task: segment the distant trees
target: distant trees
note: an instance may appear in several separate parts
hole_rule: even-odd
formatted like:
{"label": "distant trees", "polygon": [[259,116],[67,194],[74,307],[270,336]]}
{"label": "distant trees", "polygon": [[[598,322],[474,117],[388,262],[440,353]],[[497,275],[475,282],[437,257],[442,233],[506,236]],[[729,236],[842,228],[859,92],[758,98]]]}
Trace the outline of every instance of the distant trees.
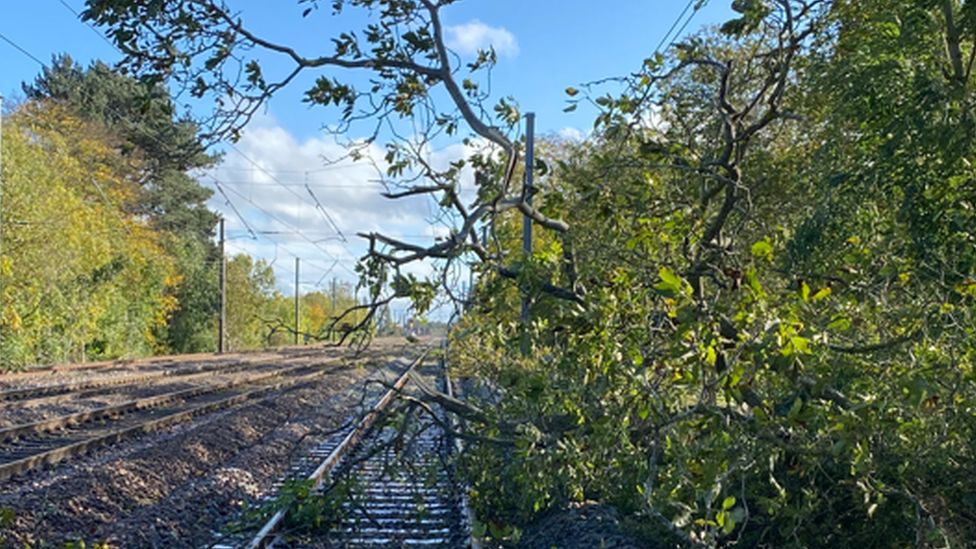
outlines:
{"label": "distant trees", "polygon": [[[275,288],[274,272],[264,260],[255,260],[243,253],[228,259],[227,280],[228,295],[227,299],[228,339],[229,349],[236,350],[294,344],[294,338],[296,329],[294,315],[294,295],[284,295]],[[337,316],[356,303],[351,287],[347,284],[337,284],[334,296],[315,291],[300,295],[299,343],[317,343],[330,341],[330,329]],[[351,319],[362,318],[354,315]]]}
{"label": "distant trees", "polygon": [[[346,283],[335,284],[334,292],[312,291],[300,295],[299,325],[297,329],[300,342],[315,343],[338,341],[348,328],[363,319],[365,311],[354,311],[339,322],[340,315],[357,305],[353,285]],[[293,344],[296,330],[294,316],[294,295],[289,296],[276,292],[265,313],[261,317],[264,346],[289,345]]]}
{"label": "distant trees", "polygon": [[262,326],[261,318],[266,312],[274,296],[274,273],[265,261],[252,259],[249,255],[241,254],[227,260],[227,327],[228,349],[238,350],[262,346]]}

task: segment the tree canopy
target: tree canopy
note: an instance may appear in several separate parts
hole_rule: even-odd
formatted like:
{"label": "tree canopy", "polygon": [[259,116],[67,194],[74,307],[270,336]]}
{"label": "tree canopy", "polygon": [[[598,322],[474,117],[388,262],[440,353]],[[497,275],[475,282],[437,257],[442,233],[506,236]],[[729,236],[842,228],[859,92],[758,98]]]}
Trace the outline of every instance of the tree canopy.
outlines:
{"label": "tree canopy", "polygon": [[168,90],[161,86],[146,85],[133,78],[120,74],[101,62],[95,62],[86,69],[74,62],[70,56],[62,55],[55,58],[32,83],[22,86],[29,99],[53,99],[66,105],[80,116],[99,123],[119,134],[122,154],[138,154],[142,159],[145,172],[142,182],[143,191],[134,207],[143,215],[148,215],[156,228],[206,240],[212,236],[217,217],[204,204],[213,192],[197,184],[187,171],[213,166],[217,158],[207,153],[195,122],[187,118],[177,118],[174,105]]}
{"label": "tree canopy", "polygon": [[216,269],[212,266],[218,256],[212,240],[217,217],[205,204],[213,192],[200,185],[189,172],[214,165],[218,158],[207,153],[196,123],[185,117],[178,117],[168,90],[159,85],[146,85],[138,80],[121,74],[99,61],[84,69],[65,54],[55,58],[32,83],[23,85],[27,96],[35,100],[55,101],[78,116],[104,127],[113,134],[120,154],[140,160],[139,185],[132,200],[127,204],[128,212],[146,218],[153,229],[166,234],[163,241],[168,253],[177,259],[178,281],[176,288],[177,308],[157,330],[159,337],[171,351],[182,352],[214,350],[216,343],[213,321],[218,306]]}
{"label": "tree canopy", "polygon": [[4,141],[3,252],[0,273],[3,279],[0,355],[3,368],[104,356],[136,356],[155,352],[166,347],[155,335],[177,304],[171,293],[177,282],[176,263],[164,251],[161,235],[129,211],[139,192],[140,161],[120,155],[110,134],[102,127],[79,119],[63,108],[54,104],[27,103],[5,121]]}

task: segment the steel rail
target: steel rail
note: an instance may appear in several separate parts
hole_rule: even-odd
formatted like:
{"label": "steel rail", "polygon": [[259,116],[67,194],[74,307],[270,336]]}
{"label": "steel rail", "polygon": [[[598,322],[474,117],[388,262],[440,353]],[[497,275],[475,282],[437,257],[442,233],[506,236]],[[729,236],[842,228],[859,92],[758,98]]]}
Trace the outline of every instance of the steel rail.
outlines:
{"label": "steel rail", "polygon": [[248,376],[218,384],[195,387],[148,397],[139,398],[121,403],[40,421],[0,429],[0,442],[5,442],[19,438],[25,435],[42,433],[76,425],[100,419],[116,417],[131,412],[155,407],[171,402],[235,387],[241,385],[258,382],[302,369],[308,369],[310,365],[299,365]]}
{"label": "steel rail", "polygon": [[[469,543],[470,549],[482,549],[483,546],[480,539],[474,535],[474,527],[476,520],[476,516],[470,504],[469,497],[466,490],[462,489],[460,494],[462,515],[467,523],[466,526],[470,532],[469,539]],[[444,371],[446,390],[446,394],[452,398],[456,397],[446,359],[445,357],[442,361]],[[464,427],[462,422],[458,420],[455,416],[450,416],[449,422],[451,429],[457,433],[461,433]],[[453,435],[456,454],[461,454],[463,451],[464,444],[460,436]]]}
{"label": "steel rail", "polygon": [[290,346],[285,346],[235,351],[228,355],[217,355],[211,352],[192,353],[172,355],[165,355],[135,358],[122,358],[95,362],[75,363],[65,363],[33,367],[28,369],[5,372],[0,372],[0,385],[13,381],[47,377],[60,373],[71,373],[92,370],[109,370],[125,368],[133,368],[140,369],[144,367],[190,362],[220,362],[233,356],[241,363],[269,360],[261,354],[287,354],[293,351],[298,351],[294,356],[303,356],[321,351],[303,346]]}
{"label": "steel rail", "polygon": [[71,399],[85,392],[121,387],[163,378],[174,381],[236,372],[254,366],[247,362],[234,362],[229,364],[216,366],[199,366],[175,370],[169,370],[97,379],[91,379],[62,383],[19,388],[0,391],[0,408],[18,405],[28,402],[35,403],[39,401],[50,402],[58,402]]}
{"label": "steel rail", "polygon": [[72,363],[63,363],[33,367],[23,370],[0,372],[0,383],[55,375],[59,373],[67,373],[84,372],[90,370],[108,370],[126,368],[141,368],[146,366],[163,365],[175,362],[208,361],[216,359],[227,358],[209,353],[191,353],[179,355],[165,355],[137,358],[123,358],[92,362]]}
{"label": "steel rail", "polygon": [[[344,456],[352,450],[366,432],[372,427],[376,420],[409,380],[410,373],[425,359],[430,350],[429,346],[415,359],[373,407],[343,439],[335,449],[326,457],[305,480],[312,482],[312,490],[320,488],[326,474],[332,471]],[[277,530],[289,511],[291,506],[284,506],[275,513],[262,527],[246,546],[249,549],[259,549],[267,547],[274,543]]]}
{"label": "steel rail", "polygon": [[211,364],[206,363],[180,369],[152,371],[92,379],[88,379],[5,389],[0,391],[0,405],[14,401],[18,401],[86,390],[134,383],[164,377],[177,377],[202,373],[219,373],[227,371],[235,371],[254,364],[247,360],[235,360],[223,363]]}
{"label": "steel rail", "polygon": [[[199,378],[212,377],[234,373],[250,368],[260,368],[265,365],[242,361],[220,366],[200,366],[178,370],[167,370],[162,372],[98,380],[92,380],[33,388],[17,389],[13,391],[0,391],[0,410],[14,406],[29,403],[33,406],[58,403],[91,397],[106,391],[124,390],[142,381],[157,380],[166,383],[179,383]],[[15,391],[19,393],[16,400],[4,400],[4,394]],[[341,357],[329,357],[318,364],[327,364],[337,361]]]}
{"label": "steel rail", "polygon": [[81,381],[8,389],[0,391],[0,405],[13,402],[18,402],[28,399],[91,389],[136,383],[166,376],[165,371],[112,377],[94,380],[90,379]]}
{"label": "steel rail", "polygon": [[174,424],[181,423],[199,415],[255,399],[278,389],[295,387],[312,381],[327,374],[329,370],[322,370],[296,378],[282,380],[277,383],[183,410],[165,416],[112,432],[62,446],[34,455],[0,465],[0,480],[49,464],[54,464],[69,458],[86,452],[94,448],[115,443],[131,436],[156,431]]}

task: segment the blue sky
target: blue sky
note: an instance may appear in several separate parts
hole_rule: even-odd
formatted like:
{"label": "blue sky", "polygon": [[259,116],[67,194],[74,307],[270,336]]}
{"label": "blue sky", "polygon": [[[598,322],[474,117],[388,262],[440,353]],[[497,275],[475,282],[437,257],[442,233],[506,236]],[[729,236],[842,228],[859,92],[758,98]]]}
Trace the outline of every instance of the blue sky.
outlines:
{"label": "blue sky", "polygon": [[[433,223],[434,207],[423,201],[393,204],[379,197],[374,174],[362,165],[322,171],[322,156],[333,157],[341,152],[332,138],[320,130],[334,120],[335,113],[321,108],[311,109],[299,101],[303,87],[292,87],[273,100],[236,146],[243,154],[225,148],[225,165],[201,180],[211,188],[216,177],[228,198],[217,193],[209,205],[225,215],[233,239],[229,251],[244,251],[273,262],[282,292],[292,293],[294,255],[302,256],[306,266],[302,274],[303,292],[328,283],[331,277],[352,282],[354,258],[365,250],[354,234],[361,230],[381,230],[422,242],[448,229]],[[564,114],[566,87],[635,70],[649,56],[687,5],[687,0],[463,0],[444,9],[442,16],[456,51],[493,43],[500,56],[491,81],[496,96],[515,96],[523,112],[536,111],[538,132],[583,135],[592,125],[593,112],[584,109]],[[96,58],[115,62],[120,54],[70,12],[83,10],[83,0],[5,1],[0,19],[0,33],[45,63],[55,54],[65,52],[84,64]],[[324,9],[303,20],[300,16],[302,9],[295,0],[232,0],[228,3],[240,10],[244,22],[264,36],[297,46],[310,54],[328,50],[330,33],[347,30]],[[20,84],[38,74],[38,64],[0,40],[0,93],[9,98],[21,97]],[[731,17],[730,0],[711,0],[693,17],[684,34]],[[459,145],[445,144],[444,150],[431,152],[445,163],[464,151]],[[338,225],[348,242],[340,242],[315,202],[316,198]],[[267,232],[252,240],[244,222],[253,229]],[[272,63],[267,70],[285,67]],[[303,186],[308,181],[314,197]],[[228,202],[241,213],[242,222]]]}

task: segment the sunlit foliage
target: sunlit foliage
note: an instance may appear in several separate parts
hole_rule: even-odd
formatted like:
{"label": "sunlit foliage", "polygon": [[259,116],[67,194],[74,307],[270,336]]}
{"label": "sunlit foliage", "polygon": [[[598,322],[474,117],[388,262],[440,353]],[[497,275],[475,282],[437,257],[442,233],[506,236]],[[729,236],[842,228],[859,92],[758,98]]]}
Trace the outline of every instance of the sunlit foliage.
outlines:
{"label": "sunlit foliage", "polygon": [[172,259],[163,252],[160,235],[129,209],[139,191],[140,159],[120,156],[110,135],[98,124],[84,122],[54,104],[26,103],[4,121],[3,157],[3,245],[0,266],[3,285],[0,354],[5,368],[68,360],[149,354],[164,345],[154,335],[177,304],[171,291],[178,282]]}

